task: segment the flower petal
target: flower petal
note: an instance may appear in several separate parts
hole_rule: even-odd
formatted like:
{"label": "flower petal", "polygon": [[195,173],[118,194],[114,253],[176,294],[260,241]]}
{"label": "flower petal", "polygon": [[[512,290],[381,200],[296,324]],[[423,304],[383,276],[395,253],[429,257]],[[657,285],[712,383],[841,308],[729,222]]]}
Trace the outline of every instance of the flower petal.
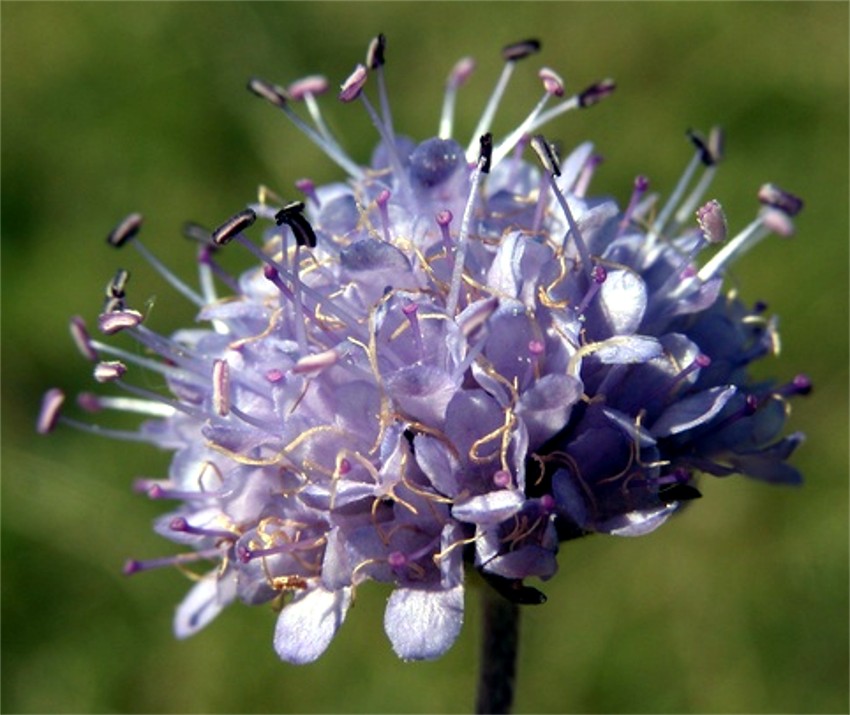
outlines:
{"label": "flower petal", "polygon": [[435,591],[407,588],[396,588],[389,599],[385,613],[384,623],[385,631],[397,655],[406,660],[429,660],[438,658],[450,648],[459,634],[463,621],[463,585],[444,591]]}
{"label": "flower petal", "polygon": [[274,647],[280,659],[295,664],[303,664],[315,661],[327,648],[345,618],[351,599],[351,588],[330,591],[320,586],[296,596],[281,612],[277,621],[274,637]]}

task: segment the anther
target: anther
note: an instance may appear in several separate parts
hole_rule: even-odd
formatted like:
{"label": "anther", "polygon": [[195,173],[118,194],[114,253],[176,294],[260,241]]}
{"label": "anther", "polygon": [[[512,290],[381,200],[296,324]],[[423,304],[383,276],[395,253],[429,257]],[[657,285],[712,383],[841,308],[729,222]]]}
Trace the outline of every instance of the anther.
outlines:
{"label": "anther", "polygon": [[386,37],[381,33],[372,39],[367,49],[366,62],[366,66],[370,69],[375,70],[379,67],[385,64]]}
{"label": "anther", "polygon": [[118,269],[115,276],[110,281],[107,285],[105,293],[107,299],[114,298],[123,299],[126,295],[125,291],[130,275],[128,271],[124,269]]}
{"label": "anther", "polygon": [[134,238],[138,233],[143,222],[143,216],[139,213],[132,213],[123,219],[109,234],[106,241],[113,247],[120,247]]}
{"label": "anther", "polygon": [[212,240],[215,245],[222,246],[228,243],[240,233],[252,225],[256,219],[256,214],[252,209],[248,208],[234,215],[212,232]]}
{"label": "anther", "polygon": [[707,142],[704,136],[700,133],[694,130],[688,129],[686,133],[687,137],[695,147],[699,153],[701,162],[708,167],[714,164],[714,158],[710,150]]}
{"label": "anther", "polygon": [[49,434],[55,427],[60,415],[60,411],[65,399],[64,393],[59,388],[52,388],[44,394],[36,425],[36,429],[39,434]]}
{"label": "anther", "polygon": [[122,309],[103,313],[98,318],[98,326],[102,333],[106,335],[111,335],[125,329],[134,328],[141,324],[143,317],[141,313],[135,310],[129,309]]}
{"label": "anther", "polygon": [[310,248],[314,248],[318,242],[314,231],[310,223],[303,214],[304,204],[300,202],[294,202],[289,204],[279,211],[275,216],[277,225],[286,224],[292,231],[298,246],[306,246]]}
{"label": "anther", "polygon": [[488,174],[490,170],[492,157],[493,147],[492,134],[488,132],[479,137],[480,147],[478,163],[479,164],[481,173]]}
{"label": "anther", "polygon": [[786,191],[771,183],[768,183],[761,186],[758,192],[758,199],[763,204],[781,210],[789,216],[794,217],[802,210],[804,203],[800,198]]}
{"label": "anther", "polygon": [[356,68],[342,84],[340,90],[338,97],[340,101],[348,103],[355,100],[360,94],[367,79],[367,71],[364,65],[358,64]]}
{"label": "anther", "polygon": [[551,69],[547,67],[539,69],[538,76],[542,81],[546,92],[557,97],[562,97],[564,93],[564,83],[561,77]]}
{"label": "anther", "polygon": [[301,101],[308,95],[316,96],[325,93],[329,87],[329,83],[325,77],[318,75],[312,75],[295,81],[286,88],[286,94],[294,101]]}
{"label": "anther", "polygon": [[613,93],[616,88],[616,84],[613,79],[607,78],[588,87],[578,95],[578,107],[585,108],[594,105],[598,103]]}
{"label": "anther", "polygon": [[127,369],[125,365],[119,361],[101,361],[95,366],[93,374],[95,380],[99,383],[113,382],[119,379],[125,374]]}
{"label": "anther", "polygon": [[503,47],[502,52],[503,59],[508,62],[515,62],[538,52],[541,47],[541,43],[535,39],[529,39],[522,41],[516,42]]}
{"label": "anther", "polygon": [[256,77],[249,80],[247,87],[252,93],[278,107],[282,107],[286,104],[287,98],[285,91],[280,87],[264,80]]}
{"label": "anther", "polygon": [[558,158],[554,151],[552,146],[543,136],[538,134],[533,137],[530,141],[530,146],[537,156],[546,171],[550,174],[556,177],[561,176],[560,167]]}
{"label": "anther", "polygon": [[85,323],[80,316],[75,316],[70,319],[69,327],[72,338],[76,346],[82,355],[87,359],[93,362],[98,361],[98,354],[92,345]]}

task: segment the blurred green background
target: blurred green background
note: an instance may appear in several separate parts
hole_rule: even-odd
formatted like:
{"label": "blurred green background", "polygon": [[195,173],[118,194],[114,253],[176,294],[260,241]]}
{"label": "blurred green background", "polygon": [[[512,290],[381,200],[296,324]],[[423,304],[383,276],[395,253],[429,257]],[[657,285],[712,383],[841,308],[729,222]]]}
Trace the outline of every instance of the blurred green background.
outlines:
{"label": "blurred green background", "polygon": [[[783,354],[762,368],[784,379],[806,370],[817,385],[811,398],[795,402],[791,427],[809,433],[795,460],[808,480],[798,491],[738,479],[704,481],[705,499],[659,531],[641,539],[594,538],[565,545],[557,577],[544,586],[549,603],[524,612],[517,712],[848,712],[848,7],[846,3],[64,3],[2,2],[2,459],[2,711],[11,712],[463,712],[471,709],[479,633],[477,604],[470,594],[465,628],[455,648],[436,663],[404,664],[395,659],[381,629],[385,587],[361,587],[356,607],[326,655],[317,664],[297,668],[277,661],[271,646],[274,617],[267,608],[231,607],[202,633],[185,643],[172,640],[170,618],[188,583],[174,570],[122,578],[123,560],[172,553],[172,545],[151,534],[150,523],[161,507],[129,492],[134,476],[164,474],[169,454],[62,430],[46,439],[32,433],[43,389],[58,384],[71,393],[93,387],[88,367],[67,338],[67,317],[76,313],[94,319],[105,283],[118,265],[132,269],[135,296],[158,296],[150,323],[165,333],[192,321],[194,312],[133,253],[117,255],[102,240],[115,221],[133,209],[145,213],[147,245],[189,279],[194,251],[178,234],[184,219],[215,225],[252,199],[260,182],[292,197],[292,181],[306,175],[321,183],[339,177],[339,171],[274,111],[245,92],[245,79],[256,74],[281,83],[318,71],[338,84],[362,57],[369,38],[380,30],[388,35],[388,76],[396,127],[421,140],[436,132],[444,75],[460,55],[473,54],[480,66],[458,101],[458,132],[465,142],[500,68],[500,46],[525,37],[540,37],[544,52],[521,65],[495,127],[498,136],[516,124],[539,96],[535,70],[544,63],[558,70],[574,90],[608,75],[618,79],[617,94],[591,111],[560,118],[546,132],[569,146],[589,138],[606,157],[593,188],[626,201],[634,175],[649,174],[655,189],[668,192],[691,154],[683,131],[719,123],[727,129],[727,158],[712,189],[735,228],[754,216],[756,187],[769,180],[800,193],[808,202],[793,240],[770,239],[738,264],[733,277],[748,300],[763,299],[782,317]],[[361,109],[327,99],[327,115],[356,159],[366,162],[376,137]]]}

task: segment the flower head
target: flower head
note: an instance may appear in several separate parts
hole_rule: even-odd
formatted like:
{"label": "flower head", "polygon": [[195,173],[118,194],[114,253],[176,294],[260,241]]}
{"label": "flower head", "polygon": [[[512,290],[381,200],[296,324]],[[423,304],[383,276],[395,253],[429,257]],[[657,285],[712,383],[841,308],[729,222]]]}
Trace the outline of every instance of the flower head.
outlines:
{"label": "flower head", "polygon": [[[800,475],[786,461],[802,436],[781,436],[788,399],[811,389],[804,376],[780,386],[750,381],[748,364],[777,350],[776,321],[721,290],[727,265],[771,231],[788,236],[800,200],[770,184],[759,193],[763,207],[750,225],[731,239],[720,203],[702,200],[721,155],[721,133],[689,134],[696,151],[678,187],[662,206],[639,176],[627,208],[587,194],[599,157],[584,143],[563,158],[538,129],[562,113],[594,106],[615,89],[609,79],[570,95],[553,69],[541,69],[542,97],[516,129],[500,139],[490,135],[490,125],[516,65],[540,49],[536,41],[519,42],[504,49],[505,67],[467,147],[456,142],[452,118],[456,95],[475,67],[466,57],[449,72],[438,136],[417,141],[395,132],[384,82],[386,40],[380,35],[338,93],[342,102],[360,102],[380,135],[369,167],[355,163],[328,129],[315,98],[329,89],[326,79],[313,76],[283,87],[252,78],[248,89],[277,108],[347,174],[346,181],[323,186],[299,179],[300,200],[283,200],[269,190],[211,231],[190,223],[184,232],[198,241],[199,290],[183,284],[139,241],[142,216],[131,214],[108,237],[113,247],[134,246],[197,308],[205,328],[185,329],[167,338],[155,332],[129,298],[126,270],[111,279],[97,327],[105,335],[127,333],[152,356],[129,352],[92,337],[81,317],[71,319],[71,333],[99,383],[112,383],[122,395],[79,397],[81,409],[136,411],[150,418],[132,433],[94,427],[59,415],[64,396],[55,388],[46,394],[37,429],[48,433],[59,420],[115,437],[148,442],[175,452],[167,478],[137,482],[139,492],[177,504],[154,528],[185,550],[173,557],[127,563],[128,574],[167,564],[184,567],[211,562],[177,610],[175,629],[180,638],[198,632],[232,601],[281,604],[273,643],[281,658],[299,664],[321,656],[345,618],[358,586],[368,579],[393,584],[385,615],[385,630],[399,657],[436,658],[450,647],[463,625],[464,563],[471,563],[500,591],[521,603],[544,600],[524,579],[554,575],[559,541],[592,532],[634,536],[652,531],[698,493],[696,475],[740,473],[772,482],[797,483]],[[220,254],[241,248],[255,255],[258,266],[235,278],[221,265]],[[167,383],[169,395],[154,393],[129,379],[140,369],[157,372]],[[369,99],[372,79],[377,83],[378,106]],[[698,260],[705,249],[716,246],[711,259]]]}

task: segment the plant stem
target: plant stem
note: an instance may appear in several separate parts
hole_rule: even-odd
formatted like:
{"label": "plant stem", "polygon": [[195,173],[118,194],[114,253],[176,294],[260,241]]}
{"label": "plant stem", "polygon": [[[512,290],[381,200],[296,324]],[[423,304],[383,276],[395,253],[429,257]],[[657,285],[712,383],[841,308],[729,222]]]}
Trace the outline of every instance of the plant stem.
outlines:
{"label": "plant stem", "polygon": [[519,607],[485,584],[481,590],[482,620],[482,643],[478,687],[476,699],[476,713],[506,714],[510,712],[513,702],[519,627]]}

